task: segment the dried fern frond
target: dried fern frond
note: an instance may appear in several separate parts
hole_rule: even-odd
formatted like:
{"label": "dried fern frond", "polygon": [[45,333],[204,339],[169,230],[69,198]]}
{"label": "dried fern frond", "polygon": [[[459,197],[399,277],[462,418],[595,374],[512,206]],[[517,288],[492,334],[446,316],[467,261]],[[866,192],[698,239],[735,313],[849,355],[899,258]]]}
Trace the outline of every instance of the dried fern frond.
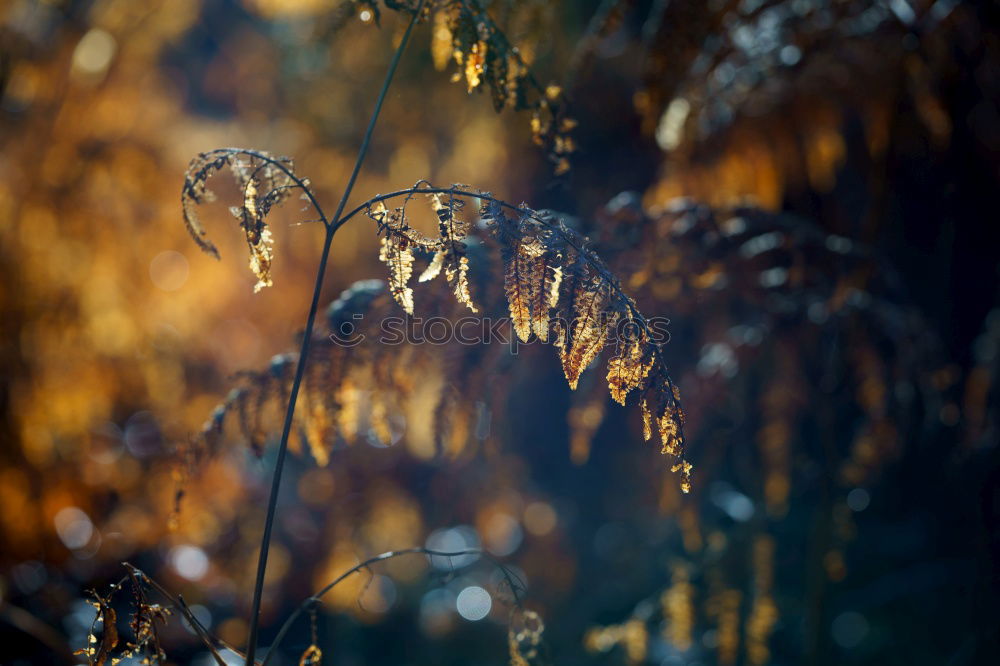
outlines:
{"label": "dried fern frond", "polygon": [[[628,353],[616,355],[608,374],[608,384],[613,397],[623,404],[625,395],[634,388],[643,390],[643,403],[655,399],[655,423],[662,442],[662,452],[676,456],[679,460],[671,469],[680,473],[682,490],[689,491],[691,466],[684,457],[683,418],[677,388],[669,377],[658,345],[652,338],[646,321],[605,264],[587,245],[587,241],[560,221],[538,213],[525,206],[515,207],[480,191],[476,196],[482,201],[480,214],[484,225],[500,246],[504,269],[504,286],[513,327],[519,338],[526,343],[532,332],[543,342],[549,340],[551,310],[556,314],[554,344],[559,350],[564,373],[571,388],[576,389],[581,374],[600,354],[609,338],[616,333],[616,324],[623,316],[629,325],[629,338],[618,342],[626,345]],[[469,191],[452,188],[441,191],[453,196],[474,196]],[[504,209],[516,212],[517,219],[508,218]]]}
{"label": "dried fern frond", "polygon": [[[680,474],[682,491],[689,492],[692,466],[684,457],[683,417],[677,388],[669,377],[658,346],[652,339],[646,321],[599,257],[587,248],[586,241],[561,223],[553,223],[537,215],[529,216],[549,233],[530,233],[531,225],[505,223],[502,210],[489,212],[500,230],[497,236],[511,244],[517,240],[518,253],[507,252],[507,290],[512,318],[523,341],[529,336],[527,323],[548,317],[547,311],[539,314],[532,304],[541,302],[556,307],[556,335],[553,343],[558,347],[565,376],[571,388],[576,388],[581,374],[600,354],[612,332],[618,337],[618,327],[625,331],[624,339],[615,339],[620,351],[609,363],[608,384],[612,397],[622,405],[629,390],[640,389],[643,393],[644,436],[651,439],[654,423],[662,441],[661,451],[679,458],[671,470]],[[537,272],[542,268],[552,270],[553,278],[544,298],[539,299]],[[530,267],[525,262],[533,256],[544,256],[546,252],[560,260],[560,265],[552,267],[545,260]],[[615,327],[622,317],[629,326]],[[649,407],[649,400],[656,400],[655,407]]]}
{"label": "dried fern frond", "polygon": [[[472,234],[472,223],[461,214],[469,200],[478,200],[482,239],[499,248],[504,277],[503,292],[516,336],[525,343],[533,336],[556,347],[569,388],[576,389],[582,373],[596,360],[610,340],[618,347],[608,367],[607,382],[612,398],[623,405],[629,391],[640,391],[647,440],[655,429],[660,435],[663,452],[679,459],[672,469],[680,473],[682,491],[689,491],[691,466],[684,457],[683,416],[676,387],[668,375],[660,346],[633,300],[623,292],[618,280],[582,237],[556,217],[502,201],[485,192],[462,186],[439,189],[421,181],[415,187],[376,197],[343,216],[338,226],[361,212],[375,222],[380,241],[379,259],[388,266],[388,291],[394,301],[409,315],[414,314],[413,275],[416,253],[431,257],[419,280],[426,283],[443,273],[457,305],[478,313],[470,291],[471,262],[467,244]],[[316,460],[325,464],[333,438],[353,439],[359,428],[359,415],[364,414],[366,428],[376,440],[389,444],[395,437],[391,421],[417,389],[389,370],[400,367],[399,353],[411,354],[417,363],[422,355],[407,348],[393,350],[393,360],[385,362],[386,351],[370,352],[351,347],[350,355],[327,340],[317,341],[319,360],[304,376],[306,410],[295,418],[300,433]],[[219,433],[227,419],[235,419],[242,434],[258,454],[271,424],[281,415],[272,409],[275,399],[284,400],[291,388],[294,357],[279,357],[266,373],[244,373],[244,385],[232,394],[205,433]],[[410,226],[405,207],[415,195],[425,195],[438,222],[438,237],[431,237]],[[460,408],[447,411],[450,448],[461,451],[472,429],[471,415]],[[403,205],[389,210],[385,201],[404,197]],[[253,215],[257,209],[245,204],[246,215]],[[351,298],[346,292],[339,302],[346,304]]]}
{"label": "dried fern frond", "polygon": [[533,331],[541,342],[548,342],[552,311],[558,304],[563,272],[562,263],[565,245],[558,235],[538,223],[529,216],[521,219],[514,229],[514,233],[496,232],[503,241],[502,254],[505,264],[505,289],[515,330],[522,341],[527,342]]}
{"label": "dried fern frond", "polygon": [[[499,112],[506,108],[529,111],[533,142],[544,148],[557,176],[570,170],[569,156],[577,149],[571,134],[577,123],[569,116],[569,106],[562,88],[556,84],[541,85],[532,74],[523,49],[515,46],[481,3],[468,0],[433,0],[424,3],[423,15],[431,20],[431,56],[437,70],[445,70],[451,61],[456,66],[451,81],[464,83],[468,92],[488,90],[494,110]],[[386,8],[411,14],[417,10],[417,3],[384,1]],[[377,22],[380,15],[376,0],[366,0],[363,4],[372,10]],[[512,7],[508,7],[506,13],[510,15]]]}
{"label": "dried fern frond", "polygon": [[[135,659],[147,664],[166,664],[167,657],[161,645],[159,631],[173,613],[172,608],[149,602],[146,591],[144,575],[129,566],[129,575],[111,586],[105,596],[93,590],[89,603],[95,608],[96,613],[88,639],[88,647],[73,653],[86,657],[91,666],[102,666]],[[126,640],[117,627],[116,597],[126,584],[130,584],[132,595],[132,614],[128,625],[132,635],[130,640]],[[102,625],[101,636],[98,640],[96,626]]]}
{"label": "dried fern frond", "polygon": [[307,179],[301,179],[295,176],[293,162],[289,158],[275,157],[265,152],[230,148],[224,148],[200,154],[191,161],[185,175],[181,196],[184,221],[191,236],[204,252],[218,259],[220,255],[215,245],[210,241],[197,213],[197,205],[215,200],[215,195],[208,187],[208,180],[224,167],[229,166],[237,186],[243,194],[241,205],[229,208],[245,235],[249,251],[249,266],[258,280],[254,287],[255,292],[272,285],[271,268],[273,257],[273,237],[265,219],[273,207],[287,199],[295,189],[300,189],[304,196],[312,201]]}
{"label": "dried fern frond", "polygon": [[[90,666],[102,666],[129,663],[157,665],[176,662],[167,656],[162,646],[160,633],[174,614],[182,617],[188,630],[194,634],[216,663],[226,663],[221,653],[228,651],[242,657],[242,653],[224,640],[212,635],[194,613],[182,596],[175,596],[158,582],[130,563],[123,562],[128,574],[109,586],[106,593],[90,592],[89,604],[97,610],[87,639],[88,647],[75,651],[74,655],[84,656]],[[118,631],[116,606],[120,608],[127,603],[132,611],[129,623],[131,637]],[[122,594],[127,585],[131,591],[130,599],[124,599]],[[163,603],[154,603],[149,599],[153,595],[160,597]]]}

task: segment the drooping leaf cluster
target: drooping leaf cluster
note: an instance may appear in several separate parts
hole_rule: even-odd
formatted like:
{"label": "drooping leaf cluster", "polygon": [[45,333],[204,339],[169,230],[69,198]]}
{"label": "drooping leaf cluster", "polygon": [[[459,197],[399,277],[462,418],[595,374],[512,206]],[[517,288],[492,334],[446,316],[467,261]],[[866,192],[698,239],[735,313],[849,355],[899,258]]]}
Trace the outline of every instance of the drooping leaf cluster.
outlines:
{"label": "drooping leaf cluster", "polygon": [[[646,440],[656,431],[660,437],[663,451],[679,458],[673,470],[680,471],[685,492],[689,487],[691,465],[683,458],[683,420],[678,391],[667,372],[660,348],[646,320],[601,259],[590,248],[587,241],[560,220],[522,206],[514,208],[484,193],[477,193],[481,201],[479,224],[499,247],[504,271],[504,289],[513,328],[521,342],[527,342],[533,333],[540,342],[550,342],[558,349],[563,370],[570,387],[576,390],[581,374],[609,344],[616,348],[606,376],[612,397],[623,406],[629,391],[639,392]],[[390,290],[401,307],[412,315],[413,299],[409,283],[415,249],[434,256],[422,279],[435,275],[442,249],[461,244],[468,223],[456,224],[455,196],[478,196],[467,188],[457,187],[448,191],[449,204],[442,204],[441,192],[429,194],[441,222],[441,238],[429,238],[408,226],[404,204],[390,213],[381,201],[368,213],[384,233],[382,258],[390,267]],[[467,279],[455,285],[456,298],[471,307]],[[450,273],[467,266],[467,257],[462,255]]]}
{"label": "drooping leaf cluster", "polygon": [[[582,237],[555,216],[540,214],[524,205],[516,207],[468,187],[435,188],[422,182],[399,194],[377,197],[360,208],[375,224],[380,238],[379,259],[387,265],[389,293],[408,315],[415,313],[411,281],[417,254],[429,259],[418,280],[425,283],[443,274],[456,300],[474,313],[479,312],[470,290],[470,262],[466,246],[473,225],[462,212],[470,198],[480,201],[477,224],[483,240],[499,248],[502,265],[504,292],[514,331],[523,343],[532,335],[556,346],[569,388],[576,389],[582,374],[610,344],[615,350],[606,375],[611,396],[623,406],[630,391],[638,392],[646,440],[658,434],[662,452],[677,458],[672,470],[680,473],[683,492],[689,492],[691,465],[684,456],[683,414],[677,388],[669,376],[660,343],[633,300],[624,293],[616,277]],[[189,208],[205,199],[207,177],[226,163],[238,164],[237,183],[253,193],[233,212],[246,232],[249,219],[256,238],[271,238],[264,217],[272,205],[297,186],[309,197],[307,183],[264,153],[234,149],[204,154],[194,159],[185,183],[185,219],[200,248],[218,256]],[[426,197],[438,222],[438,236],[429,236],[410,225],[406,208],[414,196]],[[237,409],[245,426],[250,415],[264,413],[269,391],[257,391],[254,406],[238,391],[222,413]],[[308,441],[329,442],[323,431],[329,424],[328,405],[317,403],[321,408],[305,429],[313,431]],[[289,388],[291,362],[276,362],[269,371],[282,395]],[[271,283],[268,274],[261,274],[255,245],[251,244],[251,267],[259,279],[258,286]],[[310,444],[318,460],[325,461],[327,444]],[[391,406],[376,400],[372,413],[391,415]],[[405,195],[402,205],[389,209],[384,201]],[[256,450],[264,444],[256,433],[248,438]],[[305,384],[307,404],[312,404],[310,384],[311,370]],[[241,155],[257,166],[248,176]],[[325,387],[340,390],[347,376]],[[317,371],[328,376],[332,368],[319,366]],[[275,179],[275,168],[283,177]]]}
{"label": "drooping leaf cluster", "polygon": [[[728,339],[704,340],[699,372],[728,376],[747,358],[753,359],[761,336],[770,334],[778,344],[790,345],[800,321],[816,327],[832,320],[843,326],[854,347],[859,408],[867,415],[841,473],[858,483],[894,449],[895,434],[884,387],[895,370],[879,356],[883,340],[911,335],[908,320],[888,301],[860,288],[871,261],[864,248],[845,238],[823,233],[799,220],[788,220],[753,209],[713,212],[685,201],[649,214],[620,197],[601,215],[610,253],[625,270],[625,283],[647,298],[669,304],[674,312],[693,315],[711,297],[724,306],[714,312],[760,322],[757,326],[734,329]],[[658,434],[664,453],[675,454],[685,490],[690,467],[683,457],[683,418],[676,391],[647,322],[589,242],[556,217],[508,204],[467,187],[435,188],[420,182],[416,187],[376,198],[358,208],[376,223],[391,296],[408,315],[415,312],[413,277],[424,283],[443,275],[457,304],[474,313],[496,307],[495,296],[469,276],[490,265],[468,246],[478,237],[498,252],[504,307],[519,340],[536,339],[556,346],[567,383],[574,389],[605,346],[615,347],[605,375],[612,398],[623,405],[629,392],[638,393],[645,438]],[[435,413],[434,434],[444,450],[462,450],[482,417],[470,409],[467,396],[451,395],[444,387],[461,385],[465,392],[481,390],[480,358],[467,352],[468,364],[452,364],[450,373],[437,373],[438,388],[417,387],[380,352],[350,351],[321,342],[306,380],[307,406],[298,420],[316,460],[325,462],[333,445],[370,431],[384,444],[399,438],[391,418],[419,392],[433,395],[425,405]],[[776,356],[759,404],[764,426],[759,437],[768,506],[782,512],[790,494],[790,437],[804,413],[803,377],[788,354]],[[295,358],[285,356],[265,373],[250,373],[219,414],[236,420],[253,448],[262,449],[269,431],[267,414],[277,415],[288,390]],[[589,442],[605,417],[603,398],[589,383],[569,413],[574,460],[586,459]],[[415,198],[426,198],[438,222],[438,235],[427,235],[411,225],[406,206]],[[421,367],[440,367],[427,352],[406,347],[407,359]],[[629,238],[628,228],[645,230],[647,237],[625,248],[613,248],[614,238]],[[876,328],[855,326],[855,319],[864,318]],[[401,206],[387,207],[392,198],[404,198]],[[480,204],[472,216],[468,203]]]}
{"label": "drooping leaf cluster", "polygon": [[[571,133],[578,123],[569,115],[569,105],[562,87],[555,84],[541,85],[531,71],[529,60],[518,46],[513,44],[492,16],[490,4],[472,0],[429,0],[423,3],[422,17],[431,23],[431,55],[436,68],[443,71],[454,62],[453,82],[464,82],[469,92],[487,90],[494,109],[498,113],[506,108],[529,113],[533,142],[544,149],[556,175],[563,175],[570,170],[570,156],[577,148]],[[409,13],[417,12],[420,2],[382,1],[387,9]],[[356,3],[372,11],[377,22],[381,14],[378,0],[366,0]],[[517,13],[517,2],[493,3],[506,6],[494,8],[506,14]]]}
{"label": "drooping leaf cluster", "polygon": [[295,187],[308,184],[308,181],[297,181],[292,174],[293,164],[289,158],[271,158],[265,152],[258,156],[239,151],[218,150],[200,154],[192,160],[186,172],[181,196],[184,221],[193,239],[203,251],[218,258],[218,250],[206,237],[206,233],[196,210],[198,205],[215,200],[215,194],[207,186],[208,179],[217,172],[228,166],[243,197],[242,204],[229,209],[238,222],[245,235],[250,255],[250,268],[258,279],[255,291],[272,285],[270,274],[273,238],[265,220],[272,207],[284,201]]}
{"label": "drooping leaf cluster", "polygon": [[376,222],[381,233],[379,259],[389,267],[390,281],[393,297],[408,314],[413,314],[413,292],[408,285],[411,277],[414,257],[413,250],[418,249],[431,254],[433,258],[418,278],[418,282],[428,282],[443,273],[457,300],[474,313],[479,311],[471,299],[469,288],[469,260],[466,254],[465,240],[469,232],[469,223],[460,213],[466,202],[453,194],[434,193],[429,196],[438,224],[440,234],[437,239],[429,237],[407,225],[404,206],[389,211],[381,201],[369,212],[369,216]]}

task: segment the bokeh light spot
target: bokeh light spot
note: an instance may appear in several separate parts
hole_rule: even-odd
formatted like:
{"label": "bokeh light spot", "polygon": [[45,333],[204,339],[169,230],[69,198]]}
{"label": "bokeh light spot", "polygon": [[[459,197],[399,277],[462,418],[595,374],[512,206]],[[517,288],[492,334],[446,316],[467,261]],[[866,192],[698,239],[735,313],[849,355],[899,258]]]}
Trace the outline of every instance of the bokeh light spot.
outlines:
{"label": "bokeh light spot", "polygon": [[492,554],[503,557],[509,555],[518,549],[523,539],[523,532],[518,521],[508,514],[503,512],[496,512],[491,515],[486,523],[484,533],[484,539],[486,547]]}
{"label": "bokeh light spot", "polygon": [[530,533],[536,536],[544,536],[552,532],[556,527],[558,520],[557,513],[551,505],[545,502],[538,501],[530,504],[526,507],[523,518],[525,527]]}
{"label": "bokeh light spot", "polygon": [[458,595],[456,601],[456,611],[465,619],[471,621],[479,621],[486,617],[489,613],[492,607],[492,600],[490,595],[484,588],[477,586],[470,586],[463,589]]}
{"label": "bokeh light spot", "polygon": [[57,534],[66,547],[73,550],[81,549],[89,543],[94,533],[94,526],[88,515],[78,507],[70,506],[62,509],[55,515],[54,522]]}
{"label": "bokeh light spot", "polygon": [[86,77],[102,77],[108,69],[117,49],[117,44],[114,38],[107,32],[99,28],[93,28],[83,36],[73,52],[72,61],[72,70],[74,74]]}
{"label": "bokeh light spot", "polygon": [[171,549],[168,557],[170,564],[177,573],[184,578],[194,581],[201,580],[207,574],[209,567],[209,558],[202,549],[192,545],[180,545]]}
{"label": "bokeh light spot", "polygon": [[[203,605],[195,604],[188,607],[194,617],[203,628],[210,629],[212,626],[213,618],[210,610]],[[191,625],[187,618],[182,615],[180,619],[182,625],[189,633],[197,635],[197,631]]]}
{"label": "bokeh light spot", "polygon": [[849,508],[855,512],[860,512],[866,509],[870,503],[870,494],[864,488],[854,488],[847,494],[847,503]]}
{"label": "bokeh light spot", "polygon": [[124,429],[125,444],[131,454],[137,458],[146,458],[155,455],[161,451],[162,437],[158,422],[153,414],[147,411],[139,411],[132,415],[127,422]]}

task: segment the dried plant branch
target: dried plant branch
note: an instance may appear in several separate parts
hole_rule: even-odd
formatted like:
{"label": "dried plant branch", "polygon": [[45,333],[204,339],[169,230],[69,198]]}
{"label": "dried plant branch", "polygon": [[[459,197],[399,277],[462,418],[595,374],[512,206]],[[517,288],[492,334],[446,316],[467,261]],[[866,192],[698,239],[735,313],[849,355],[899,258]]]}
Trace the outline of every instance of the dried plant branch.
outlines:
{"label": "dried plant branch", "polygon": [[181,596],[174,596],[159,583],[137,567],[127,562],[121,564],[127,568],[133,583],[143,596],[142,583],[147,584],[165,600],[181,615],[185,618],[219,666],[226,666],[226,662],[219,651],[219,647],[230,650],[241,657],[245,656],[241,651],[222,640],[212,635],[201,623]]}
{"label": "dried plant branch", "polygon": [[302,613],[310,610],[321,603],[323,597],[339,584],[352,575],[367,569],[373,564],[403,556],[418,554],[441,557],[456,557],[468,555],[476,555],[488,558],[501,572],[510,588],[516,607],[524,608],[517,590],[523,587],[512,573],[500,561],[481,549],[467,549],[451,552],[434,550],[421,547],[411,548],[385,552],[367,559],[351,567],[304,601],[292,612],[281,627],[260,666],[267,666],[291,627]]}
{"label": "dried plant branch", "polygon": [[[601,353],[610,340],[616,343],[615,353],[608,365],[607,382],[612,398],[624,406],[628,394],[634,390],[640,394],[644,439],[649,440],[656,431],[662,442],[661,452],[678,458],[670,469],[679,473],[681,490],[689,493],[692,465],[685,459],[684,417],[678,390],[668,371],[661,339],[600,257],[589,246],[589,241],[552,214],[536,212],[523,204],[516,206],[484,192],[462,185],[435,187],[422,180],[416,186],[373,197],[332,222],[327,227],[332,233],[362,212],[375,222],[381,245],[379,257],[389,268],[389,293],[408,315],[414,312],[413,290],[410,285],[416,252],[431,255],[430,263],[418,280],[425,283],[443,272],[457,301],[477,313],[470,289],[465,241],[473,226],[460,215],[465,202],[479,202],[480,226],[488,232],[485,237],[500,248],[504,267],[504,287],[515,332],[524,343],[532,333],[557,347],[568,385],[576,390],[581,374]],[[439,234],[431,237],[410,226],[405,206],[419,194],[428,199],[439,222]],[[221,419],[232,405],[241,411],[240,421],[253,446],[258,446],[257,428],[247,428],[247,410],[252,408],[240,391],[222,408]],[[278,393],[296,392],[299,376],[289,386],[279,372]],[[319,461],[328,459],[322,446],[309,442]],[[265,154],[241,149],[237,153],[270,160]],[[384,202],[402,197],[402,205],[390,210]],[[216,418],[206,432],[220,427]]]}
{"label": "dried plant branch", "polygon": [[[339,227],[363,211],[386,233],[382,243],[395,249],[384,256],[397,259],[390,263],[390,289],[399,304],[412,315],[412,295],[406,284],[412,259],[411,245],[438,253],[440,242],[451,242],[442,229],[442,241],[426,238],[408,226],[402,207],[390,213],[382,202],[419,193],[433,196],[438,203],[440,195],[486,202],[481,209],[484,219],[491,220],[490,229],[506,245],[507,289],[512,318],[519,337],[526,342],[532,329],[541,341],[547,341],[549,313],[559,300],[559,284],[564,277],[578,273],[569,309],[572,329],[558,332],[554,343],[560,347],[564,370],[571,387],[575,389],[579,375],[601,351],[609,330],[616,323],[620,310],[639,331],[623,345],[619,339],[618,352],[609,365],[608,381],[613,399],[623,405],[630,390],[641,389],[645,440],[651,438],[654,423],[662,440],[662,450],[680,458],[671,470],[681,473],[681,490],[689,492],[691,465],[685,458],[684,419],[678,390],[666,366],[661,343],[655,338],[646,319],[602,260],[587,247],[587,239],[578,235],[559,220],[463,186],[441,188],[421,184],[371,198],[337,220],[335,226]],[[557,271],[550,303],[546,307],[544,282],[546,270]],[[571,250],[584,268],[563,262],[561,245]],[[559,239],[541,234],[535,237],[521,229],[524,225],[537,225]],[[519,218],[514,226],[500,212],[501,208],[515,212]],[[534,267],[521,270],[517,263],[534,261]],[[394,265],[407,265],[407,272],[393,270]],[[462,303],[469,297],[456,294]]]}

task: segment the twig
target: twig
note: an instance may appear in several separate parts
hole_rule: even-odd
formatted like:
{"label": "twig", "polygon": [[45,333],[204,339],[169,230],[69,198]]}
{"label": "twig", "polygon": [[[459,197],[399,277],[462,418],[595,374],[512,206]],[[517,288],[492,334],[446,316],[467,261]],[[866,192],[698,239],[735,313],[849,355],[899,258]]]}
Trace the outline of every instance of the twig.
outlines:
{"label": "twig", "polygon": [[321,598],[341,582],[353,574],[369,568],[372,564],[402,556],[416,554],[443,557],[456,557],[466,555],[478,555],[487,558],[502,572],[513,595],[515,604],[520,608],[522,603],[518,594],[514,576],[504,565],[487,553],[480,549],[469,549],[452,552],[438,551],[421,547],[416,547],[405,549],[385,552],[354,565],[300,604],[286,620],[280,629],[260,666],[267,666],[284,638],[297,618],[303,613],[321,602]]}
{"label": "twig", "polygon": [[226,666],[226,662],[219,652],[216,643],[240,656],[244,656],[240,651],[222,640],[211,635],[193,613],[181,596],[174,597],[171,593],[154,579],[138,568],[126,561],[121,564],[128,569],[130,576],[146,583],[164,599],[180,614],[185,618],[210,652],[219,666]]}
{"label": "twig", "polygon": [[[135,570],[129,570],[129,577],[133,587],[133,591],[141,608],[148,605],[148,600],[145,591],[142,587],[140,579],[140,574]],[[156,617],[150,617],[150,631],[153,637],[153,646],[157,653],[157,659],[161,656],[162,652],[159,639],[159,633],[156,624]],[[135,640],[139,640],[138,634]]]}

